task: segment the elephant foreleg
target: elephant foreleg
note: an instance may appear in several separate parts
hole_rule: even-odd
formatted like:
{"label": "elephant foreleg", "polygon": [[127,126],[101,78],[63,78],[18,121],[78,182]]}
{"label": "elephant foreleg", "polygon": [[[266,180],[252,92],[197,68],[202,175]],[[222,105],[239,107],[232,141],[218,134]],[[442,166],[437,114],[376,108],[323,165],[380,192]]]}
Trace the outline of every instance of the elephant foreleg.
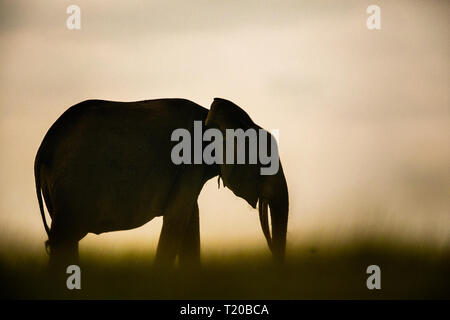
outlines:
{"label": "elephant foreleg", "polygon": [[200,240],[199,217],[199,210],[198,205],[199,204],[195,203],[190,216],[180,248],[179,253],[179,260],[180,266],[187,267],[198,267],[200,264]]}
{"label": "elephant foreleg", "polygon": [[[198,212],[197,199],[201,189],[204,173],[200,167],[195,170],[187,170],[181,173],[177,182],[173,189],[170,197],[171,201],[168,204],[163,217],[163,224],[156,254],[155,263],[156,267],[170,267],[174,265],[176,255],[183,251],[181,248],[185,249],[184,241],[188,240],[189,244],[186,245],[187,252],[190,255],[199,257],[199,242],[198,219]],[[187,230],[192,230],[194,235],[191,240],[186,238]],[[185,256],[183,252],[183,258],[179,258],[185,260]]]}
{"label": "elephant foreleg", "polygon": [[186,223],[187,215],[176,215],[178,216],[165,215],[163,218],[163,224],[159,240],[156,254],[155,263],[156,267],[161,268],[171,267],[175,260],[176,255],[178,251],[182,241],[182,235],[184,235],[184,230]]}

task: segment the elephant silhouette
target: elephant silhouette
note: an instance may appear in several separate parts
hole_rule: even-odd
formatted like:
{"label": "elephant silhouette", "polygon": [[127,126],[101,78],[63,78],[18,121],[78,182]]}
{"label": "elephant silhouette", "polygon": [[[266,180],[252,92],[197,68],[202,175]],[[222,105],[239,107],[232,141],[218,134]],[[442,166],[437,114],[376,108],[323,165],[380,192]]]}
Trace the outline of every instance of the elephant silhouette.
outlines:
{"label": "elephant silhouette", "polygon": [[[193,134],[193,123],[198,120],[207,128],[213,128],[225,133],[227,129],[260,129],[240,107],[225,99],[215,98],[209,110],[191,101],[184,99],[160,99],[132,102],[117,102],[101,100],[88,100],[72,106],[61,115],[47,132],[37,152],[34,167],[36,188],[40,211],[48,238],[46,242],[50,266],[78,263],[78,242],[89,233],[100,234],[106,232],[132,229],[143,225],[155,217],[163,216],[163,224],[156,252],[155,265],[172,267],[178,254],[180,265],[198,265],[200,261],[200,245],[198,197],[206,181],[216,176],[236,195],[244,199],[255,209],[258,203],[261,226],[274,259],[280,262],[284,260],[288,219],[288,188],[280,161],[278,172],[272,175],[261,175],[259,170],[263,164],[212,163],[174,164],[170,155],[176,143],[171,136],[174,130],[182,128]],[[44,201],[51,219],[51,228],[47,224],[44,211]],[[272,233],[268,221],[268,207],[270,211]]]}

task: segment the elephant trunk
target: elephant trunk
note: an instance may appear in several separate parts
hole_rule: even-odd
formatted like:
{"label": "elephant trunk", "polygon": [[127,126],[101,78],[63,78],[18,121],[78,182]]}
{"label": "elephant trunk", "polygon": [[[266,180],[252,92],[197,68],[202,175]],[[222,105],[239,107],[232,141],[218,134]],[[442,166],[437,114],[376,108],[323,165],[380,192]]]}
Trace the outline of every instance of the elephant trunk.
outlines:
{"label": "elephant trunk", "polygon": [[[287,231],[289,206],[287,185],[281,166],[278,173],[267,181],[268,185],[263,189],[272,191],[262,195],[259,200],[259,216],[262,230],[275,261],[280,263],[284,261],[286,246],[286,239]],[[270,208],[270,212],[272,229],[271,235],[268,220],[268,208]]]}

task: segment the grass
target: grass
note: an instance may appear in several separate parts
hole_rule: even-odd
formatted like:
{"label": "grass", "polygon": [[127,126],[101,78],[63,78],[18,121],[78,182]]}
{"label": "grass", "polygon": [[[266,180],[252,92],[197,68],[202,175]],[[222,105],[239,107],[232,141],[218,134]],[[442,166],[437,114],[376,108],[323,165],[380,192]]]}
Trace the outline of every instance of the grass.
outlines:
{"label": "grass", "polygon": [[[325,244],[313,247],[306,244],[290,249],[284,267],[275,267],[271,262],[267,252],[254,252],[250,255],[239,253],[225,257],[211,254],[203,258],[202,270],[183,270],[177,269],[158,274],[153,271],[151,256],[132,253],[120,256],[98,256],[98,252],[88,252],[81,255],[82,289],[71,291],[65,288],[65,279],[55,282],[54,276],[47,274],[45,260],[33,254],[22,254],[20,258],[4,254],[0,256],[1,298],[16,299],[431,299],[435,298],[450,299],[450,250],[435,250],[431,248],[417,248],[412,245],[400,244],[394,241],[361,241],[348,245],[335,246]],[[381,290],[368,290],[366,286],[366,267],[372,264],[380,265],[381,271]]]}

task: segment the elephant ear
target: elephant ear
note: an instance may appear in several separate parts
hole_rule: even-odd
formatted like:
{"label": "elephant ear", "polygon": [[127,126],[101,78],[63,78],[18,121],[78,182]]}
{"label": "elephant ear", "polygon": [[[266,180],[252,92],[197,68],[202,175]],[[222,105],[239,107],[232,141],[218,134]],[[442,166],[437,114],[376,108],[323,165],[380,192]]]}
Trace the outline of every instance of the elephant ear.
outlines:
{"label": "elephant ear", "polygon": [[[248,157],[249,148],[247,140],[245,145],[246,159],[245,164],[237,164],[237,151],[236,138],[227,138],[226,129],[241,129],[245,132],[249,129],[255,129],[257,136],[259,127],[253,122],[247,113],[235,104],[225,99],[215,98],[212,104],[206,120],[205,125],[210,128],[215,128],[221,131],[224,138],[223,153],[223,163],[220,165],[221,175],[224,185],[230,189],[235,195],[245,199],[255,209],[259,195],[258,184],[260,176],[258,164],[249,164]],[[234,163],[226,163],[227,156],[226,154],[227,150],[226,145],[232,143],[234,151]]]}

